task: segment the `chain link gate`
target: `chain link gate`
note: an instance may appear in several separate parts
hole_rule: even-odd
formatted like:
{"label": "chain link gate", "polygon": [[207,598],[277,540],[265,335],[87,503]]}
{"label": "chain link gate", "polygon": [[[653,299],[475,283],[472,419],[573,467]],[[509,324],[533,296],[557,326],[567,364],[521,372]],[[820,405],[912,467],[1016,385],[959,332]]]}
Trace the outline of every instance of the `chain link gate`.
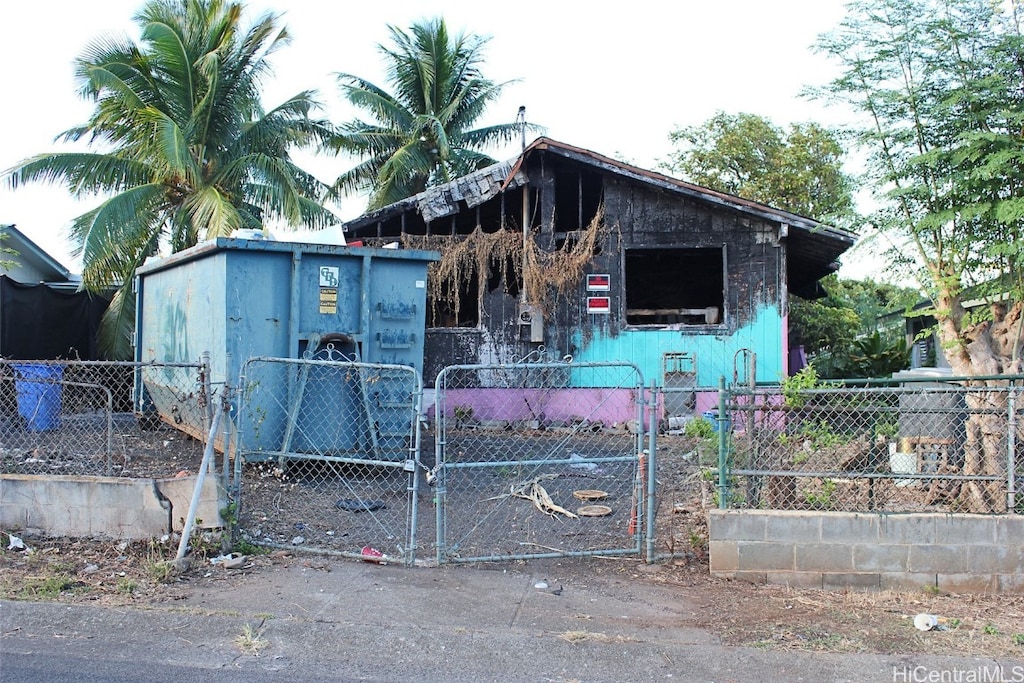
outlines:
{"label": "chain link gate", "polygon": [[647,452],[645,448],[645,421],[648,417],[642,374],[635,365],[622,363],[574,363],[565,361],[446,367],[438,376],[435,387],[435,465],[428,476],[436,486],[437,563],[596,555],[640,555],[647,517]]}
{"label": "chain link gate", "polygon": [[238,449],[235,478],[238,487],[239,527],[243,537],[257,544],[307,547],[349,556],[410,564],[415,561],[419,475],[419,420],[423,383],[417,370],[408,366],[356,362],[330,346],[307,359],[251,358],[243,366],[236,423]]}

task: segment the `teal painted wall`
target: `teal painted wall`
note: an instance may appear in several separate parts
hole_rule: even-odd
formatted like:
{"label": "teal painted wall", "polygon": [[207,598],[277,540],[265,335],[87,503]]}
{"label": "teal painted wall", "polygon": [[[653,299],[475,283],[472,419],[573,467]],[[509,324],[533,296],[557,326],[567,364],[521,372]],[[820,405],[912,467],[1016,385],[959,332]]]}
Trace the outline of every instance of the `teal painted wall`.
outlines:
{"label": "teal painted wall", "polygon": [[696,356],[697,384],[701,387],[717,387],[720,377],[724,375],[728,382],[732,381],[736,353],[742,349],[752,350],[756,355],[756,380],[760,382],[779,381],[784,371],[784,321],[779,311],[774,307],[762,306],[756,312],[751,322],[728,335],[700,334],[688,334],[683,330],[626,328],[613,337],[604,330],[595,328],[590,339],[586,339],[581,330],[575,330],[573,344],[580,350],[573,359],[580,362],[594,362],[618,360],[628,361],[639,367],[648,386],[654,380],[660,387],[663,383],[663,358],[665,353],[689,352]]}

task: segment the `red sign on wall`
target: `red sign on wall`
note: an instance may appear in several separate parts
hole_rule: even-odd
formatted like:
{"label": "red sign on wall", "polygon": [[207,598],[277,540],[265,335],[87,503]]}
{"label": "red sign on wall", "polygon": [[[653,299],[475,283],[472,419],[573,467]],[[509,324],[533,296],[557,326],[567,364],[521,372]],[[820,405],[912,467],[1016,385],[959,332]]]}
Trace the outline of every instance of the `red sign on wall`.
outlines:
{"label": "red sign on wall", "polygon": [[587,314],[610,314],[610,297],[587,297]]}
{"label": "red sign on wall", "polygon": [[587,274],[587,291],[610,291],[610,276],[607,274]]}

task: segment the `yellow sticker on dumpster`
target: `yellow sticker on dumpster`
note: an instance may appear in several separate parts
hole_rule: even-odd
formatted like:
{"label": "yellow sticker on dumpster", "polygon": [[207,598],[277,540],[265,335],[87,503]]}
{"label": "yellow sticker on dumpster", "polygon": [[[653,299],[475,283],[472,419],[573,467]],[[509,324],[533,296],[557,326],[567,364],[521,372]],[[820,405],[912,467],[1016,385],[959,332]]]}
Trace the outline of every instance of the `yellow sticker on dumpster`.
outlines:
{"label": "yellow sticker on dumpster", "polygon": [[319,291],[319,314],[337,314],[338,289],[329,287],[321,287]]}

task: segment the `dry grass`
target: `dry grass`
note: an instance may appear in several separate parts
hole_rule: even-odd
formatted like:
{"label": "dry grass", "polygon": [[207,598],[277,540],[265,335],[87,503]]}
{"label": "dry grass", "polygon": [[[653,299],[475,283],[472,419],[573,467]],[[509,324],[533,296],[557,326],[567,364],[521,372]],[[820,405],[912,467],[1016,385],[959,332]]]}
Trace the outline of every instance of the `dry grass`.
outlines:
{"label": "dry grass", "polygon": [[587,642],[599,643],[603,644],[637,642],[635,639],[624,636],[609,636],[603,633],[580,630],[570,630],[558,634],[558,638],[574,645]]}

